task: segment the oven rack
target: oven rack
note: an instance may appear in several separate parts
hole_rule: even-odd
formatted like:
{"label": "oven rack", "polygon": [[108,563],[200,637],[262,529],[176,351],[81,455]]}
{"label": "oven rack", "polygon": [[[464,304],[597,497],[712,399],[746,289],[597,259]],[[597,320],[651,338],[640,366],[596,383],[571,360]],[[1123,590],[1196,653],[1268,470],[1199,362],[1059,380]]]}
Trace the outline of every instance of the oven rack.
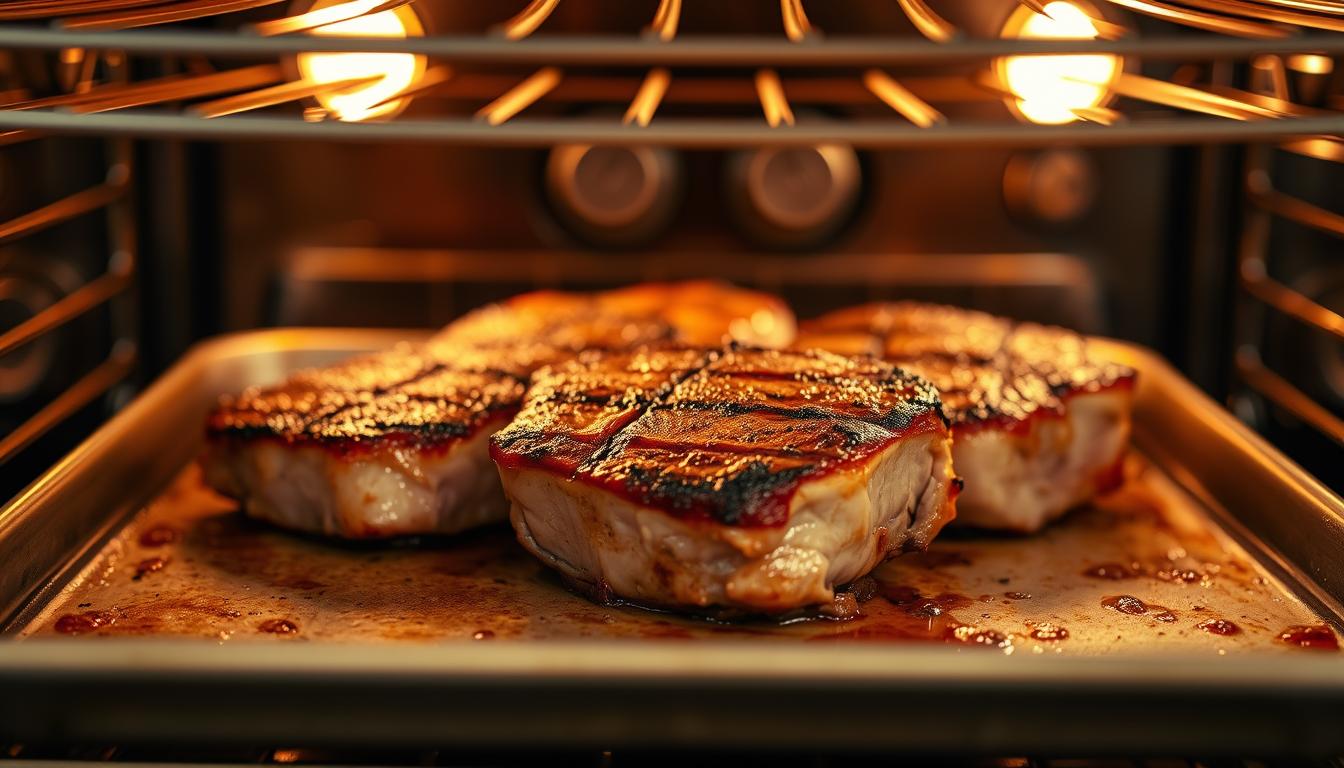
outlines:
{"label": "oven rack", "polygon": [[[1238,344],[1233,361],[1233,370],[1242,385],[1344,447],[1344,419],[1267,364],[1261,353],[1264,313],[1275,313],[1306,327],[1330,335],[1344,345],[1344,316],[1272,276],[1273,255],[1269,245],[1270,231],[1277,219],[1344,241],[1344,215],[1275,188],[1270,171],[1270,158],[1266,147],[1249,147],[1246,161],[1245,194],[1246,212],[1237,255],[1237,280],[1240,290]],[[1344,163],[1344,144],[1333,143],[1319,147],[1289,147],[1319,162]]]}
{"label": "oven rack", "polygon": [[[0,224],[0,246],[6,246],[42,231],[91,214],[104,213],[108,218],[109,232],[108,255],[104,272],[15,326],[0,332],[0,357],[18,349],[102,307],[109,306],[111,341],[106,356],[8,434],[0,436],[0,466],[82,409],[129,378],[135,372],[139,358],[133,296],[136,282],[137,246],[134,211],[131,142],[125,138],[106,141],[108,161],[106,180]],[[0,271],[5,265],[5,257],[0,254]]]}
{"label": "oven rack", "polygon": [[[785,38],[744,37],[554,36],[514,40],[503,34],[430,36],[392,39],[297,35],[263,36],[246,31],[171,29],[97,31],[13,24],[0,26],[0,49],[220,56],[261,60],[270,73],[258,81],[255,67],[116,86],[93,84],[89,92],[13,100],[0,107],[0,144],[42,135],[73,134],[173,137],[220,140],[418,141],[487,146],[549,146],[559,141],[628,142],[696,147],[794,145],[833,141],[871,148],[985,145],[1247,143],[1315,136],[1344,136],[1344,116],[1338,100],[1310,106],[1229,89],[1123,73],[1108,85],[1115,95],[1162,110],[1128,114],[1109,108],[1078,110],[1081,123],[1041,125],[1015,120],[1005,108],[1000,119],[948,119],[938,107],[939,100],[1001,102],[1013,96],[996,85],[989,69],[1004,56],[1110,54],[1134,61],[1249,62],[1269,56],[1344,57],[1344,34],[1320,31],[1269,38],[1193,35],[1084,40],[864,38],[829,37],[800,44]],[[316,84],[293,79],[284,64],[302,52],[392,52],[425,55],[435,62],[420,82],[392,98],[462,95],[479,99],[480,108],[469,114],[341,123],[310,107],[300,116],[242,114],[360,85],[356,80]],[[760,102],[756,112],[739,117],[658,116],[659,105],[697,94],[707,102],[721,102],[695,70],[707,66],[745,68],[756,73],[718,86]],[[625,105],[625,120],[526,115],[526,110],[543,101],[572,105]],[[835,120],[792,117],[794,101],[813,107],[885,106],[882,118]],[[482,78],[454,71],[461,66],[493,68],[495,94],[468,87]],[[963,69],[949,95],[948,79],[908,74],[911,68],[941,67]],[[625,68],[638,75],[597,77],[573,71],[585,67]],[[816,88],[816,69],[825,70],[832,88]]]}

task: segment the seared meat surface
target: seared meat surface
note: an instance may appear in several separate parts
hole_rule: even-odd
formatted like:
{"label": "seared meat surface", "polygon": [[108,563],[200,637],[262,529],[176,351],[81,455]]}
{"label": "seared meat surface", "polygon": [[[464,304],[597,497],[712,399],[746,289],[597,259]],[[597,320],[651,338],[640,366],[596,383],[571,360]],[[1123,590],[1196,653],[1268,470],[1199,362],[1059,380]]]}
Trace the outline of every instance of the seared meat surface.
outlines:
{"label": "seared meat surface", "polygon": [[936,384],[953,425],[955,468],[966,484],[958,503],[958,524],[1031,532],[1119,483],[1124,448],[1128,441],[1134,371],[1094,357],[1083,337],[1066,329],[1010,321],[987,314],[944,306],[905,302],[861,306],[839,311],[803,324],[796,347],[878,355]]}
{"label": "seared meat surface", "polygon": [[420,346],[407,345],[326,368],[301,372],[276,387],[251,390],[224,400],[207,420],[206,480],[219,491],[239,499],[247,514],[291,528],[350,538],[457,531],[504,518],[507,507],[487,451],[488,436],[508,422],[518,409],[529,373],[538,366],[566,359],[585,349],[624,349],[643,343],[717,344],[731,338],[767,345],[787,345],[794,331],[792,315],[773,297],[712,283],[649,284],[598,294],[535,293],[471,312]]}
{"label": "seared meat surface", "polygon": [[846,358],[823,352],[785,352],[733,347],[714,349],[653,347],[632,352],[587,354],[536,373],[519,416],[491,439],[491,449],[512,506],[510,516],[521,543],[545,562],[601,599],[614,596],[648,605],[700,608],[726,607],[764,614],[831,602],[835,586],[862,576],[895,551],[923,548],[953,515],[954,478],[951,474],[948,429],[933,387],[874,358]]}

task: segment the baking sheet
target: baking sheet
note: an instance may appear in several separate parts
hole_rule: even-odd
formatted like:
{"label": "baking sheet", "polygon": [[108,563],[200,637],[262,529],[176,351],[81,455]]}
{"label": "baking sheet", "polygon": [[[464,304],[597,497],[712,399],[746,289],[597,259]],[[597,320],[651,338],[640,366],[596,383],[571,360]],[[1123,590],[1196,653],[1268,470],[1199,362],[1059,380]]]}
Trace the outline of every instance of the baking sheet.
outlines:
{"label": "baking sheet", "polygon": [[[1339,655],[1278,640],[1292,626],[1339,625],[1344,582],[1344,502],[1242,426],[1150,351],[1096,339],[1105,354],[1140,369],[1130,478],[1122,492],[1031,539],[946,532],[928,554],[902,557],[880,569],[874,594],[854,621],[721,625],[633,608],[597,606],[567,591],[511,542],[507,528],[453,538],[343,546],[246,522],[223,500],[202,491],[190,463],[202,444],[198,425],[218,395],[395,342],[399,332],[289,329],[227,336],[198,346],[113,420],[0,511],[0,610],[8,638],[0,643],[0,739],[19,741],[356,745],[526,744],[535,746],[716,745],[1061,753],[1335,754],[1344,749],[1344,666]],[[1171,611],[1117,612],[1122,595]],[[1239,625],[1236,635],[1212,635],[1198,624],[1221,619]],[[1099,568],[1119,580],[1083,575]]]}
{"label": "baking sheet", "polygon": [[140,512],[21,634],[103,636],[163,635],[201,638],[223,643],[255,640],[359,643],[632,638],[711,640],[934,642],[1003,653],[1098,654],[1120,652],[1261,653],[1334,649],[1336,638],[1325,622],[1261,568],[1149,462],[1133,457],[1126,487],[1034,537],[1008,536],[959,531],[941,536],[928,552],[894,559],[859,586],[861,617],[845,620],[717,622],[630,607],[596,605],[570,591],[516,543],[506,525],[463,536],[345,544],[278,531],[237,514],[235,503],[205,490],[195,464],[181,472],[166,492]]}

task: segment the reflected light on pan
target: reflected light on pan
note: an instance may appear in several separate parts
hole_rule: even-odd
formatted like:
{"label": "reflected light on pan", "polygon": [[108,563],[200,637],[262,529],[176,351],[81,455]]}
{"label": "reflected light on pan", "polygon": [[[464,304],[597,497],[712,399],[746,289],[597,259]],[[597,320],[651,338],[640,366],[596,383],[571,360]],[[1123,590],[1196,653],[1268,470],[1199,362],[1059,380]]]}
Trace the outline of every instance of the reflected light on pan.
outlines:
{"label": "reflected light on pan", "polygon": [[[1079,119],[1075,111],[1104,106],[1110,96],[1107,85],[1122,69],[1120,57],[1109,54],[1084,55],[1036,56],[1009,57],[996,61],[995,68],[1002,86],[1016,96],[1010,103],[1016,114],[1028,121],[1040,124],[1063,124]],[[1055,0],[1044,5],[1049,15],[1042,15],[1024,6],[1015,10],[1004,26],[1002,36],[1021,39],[1094,39],[1099,36],[1098,29],[1086,12],[1072,2]]]}
{"label": "reflected light on pan", "polygon": [[[406,53],[300,53],[296,59],[301,78],[313,82],[324,83],[382,74],[382,79],[362,87],[319,94],[316,98],[323,108],[340,120],[353,122],[396,115],[409,103],[410,98],[392,99],[395,95],[414,85],[426,71],[425,56]],[[423,26],[409,4],[398,8],[319,27],[311,31],[313,35],[352,37],[384,37],[403,38],[423,35]],[[338,4],[337,0],[318,0],[311,8],[316,10]],[[351,0],[374,8],[382,0]]]}

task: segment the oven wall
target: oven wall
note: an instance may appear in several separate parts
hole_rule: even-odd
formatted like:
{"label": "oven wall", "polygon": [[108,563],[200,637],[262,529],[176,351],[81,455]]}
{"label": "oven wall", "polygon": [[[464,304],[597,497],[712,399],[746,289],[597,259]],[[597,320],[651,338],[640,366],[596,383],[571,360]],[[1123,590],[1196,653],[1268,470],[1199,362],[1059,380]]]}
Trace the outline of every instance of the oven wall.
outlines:
{"label": "oven wall", "polygon": [[[730,152],[682,153],[687,172],[685,200],[669,229],[644,247],[593,249],[557,223],[544,197],[544,151],[461,149],[426,146],[246,145],[220,148],[223,277],[218,284],[225,328],[271,324],[438,325],[477,304],[531,287],[600,285],[641,278],[722,277],[781,291],[805,316],[859,301],[910,297],[955,301],[1035,320],[1056,322],[1163,346],[1174,219],[1189,201],[1172,199],[1185,192],[1172,180],[1176,151],[1147,148],[1066,151],[1090,169],[1090,179],[1039,181],[1033,191],[1011,195],[1004,190],[1008,170],[1039,163],[1050,174],[1050,153],[981,149],[952,152],[863,152],[864,181],[859,212],[836,236],[805,250],[784,249],[746,233],[734,211],[735,189],[725,182]],[[1052,224],[1031,212],[1068,192],[1069,183],[1091,185],[1093,202],[1073,221]],[[966,257],[1000,253],[998,260]]]}

